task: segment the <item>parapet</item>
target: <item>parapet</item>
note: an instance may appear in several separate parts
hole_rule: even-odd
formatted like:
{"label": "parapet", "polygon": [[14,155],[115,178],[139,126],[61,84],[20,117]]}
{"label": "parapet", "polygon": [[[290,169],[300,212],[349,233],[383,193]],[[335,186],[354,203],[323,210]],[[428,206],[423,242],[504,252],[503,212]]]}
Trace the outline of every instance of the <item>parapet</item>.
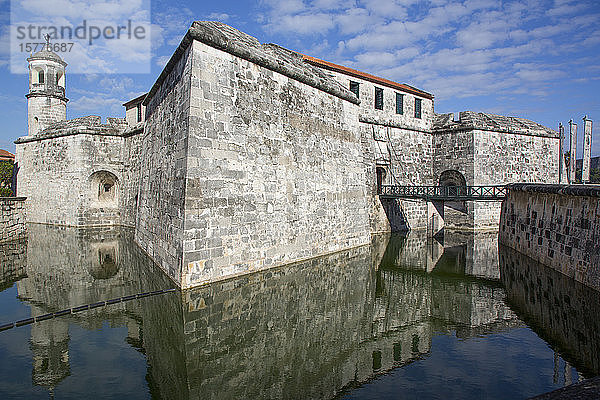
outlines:
{"label": "parapet", "polygon": [[537,193],[554,194],[576,196],[583,196],[600,198],[600,185],[575,185],[553,184],[541,184],[519,183],[508,184],[509,191],[515,191],[531,193]]}
{"label": "parapet", "polygon": [[101,116],[87,116],[64,121],[57,122],[46,128],[34,136],[22,137],[15,141],[16,144],[42,140],[64,136],[69,136],[79,134],[83,134],[109,136],[121,136],[127,127],[127,124],[123,118],[107,118],[107,124],[101,124]]}
{"label": "parapet", "polygon": [[191,42],[195,40],[276,72],[355,104],[361,103],[355,95],[319,68],[304,62],[302,54],[284,48],[275,44],[261,44],[257,39],[226,24],[214,21],[194,21],[189,29],[184,38],[144,100],[143,104],[147,105],[154,94],[170,72]]}
{"label": "parapet", "polygon": [[459,112],[459,120],[455,122],[453,113],[445,114],[434,114],[433,133],[442,133],[455,131],[476,130],[483,130],[488,131],[554,138],[559,138],[559,133],[533,121],[522,118],[505,116],[487,113],[469,111]]}

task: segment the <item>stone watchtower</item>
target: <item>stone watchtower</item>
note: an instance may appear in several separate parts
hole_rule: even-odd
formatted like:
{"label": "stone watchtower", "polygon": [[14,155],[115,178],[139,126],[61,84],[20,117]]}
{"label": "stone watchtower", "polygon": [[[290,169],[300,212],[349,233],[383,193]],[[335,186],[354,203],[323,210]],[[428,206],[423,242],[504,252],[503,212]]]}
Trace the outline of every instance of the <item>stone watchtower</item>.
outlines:
{"label": "stone watchtower", "polygon": [[32,136],[47,128],[52,124],[57,122],[66,120],[66,105],[68,100],[65,96],[65,68],[67,65],[56,53],[52,52],[48,37],[45,38],[47,42],[43,49],[27,59],[29,63],[29,92],[26,96],[28,100],[28,136]]}

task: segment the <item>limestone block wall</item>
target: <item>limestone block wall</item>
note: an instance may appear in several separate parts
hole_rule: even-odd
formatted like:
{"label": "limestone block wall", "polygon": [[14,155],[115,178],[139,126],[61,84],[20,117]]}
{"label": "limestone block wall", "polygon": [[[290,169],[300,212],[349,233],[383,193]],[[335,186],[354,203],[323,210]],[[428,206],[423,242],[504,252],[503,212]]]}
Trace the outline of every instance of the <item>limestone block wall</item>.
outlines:
{"label": "limestone block wall", "polygon": [[[438,132],[434,133],[433,181],[437,184],[442,173],[447,170],[459,171],[465,178],[467,185],[481,186],[490,185],[499,185],[518,182],[558,183],[558,138],[528,134],[499,132],[475,129]],[[496,201],[465,202],[466,214],[451,210],[445,215],[446,227],[454,228],[497,229],[500,214],[501,202]]]}
{"label": "limestone block wall", "polygon": [[[433,138],[431,134],[425,132],[401,128],[389,128],[390,139],[389,143],[391,166],[390,170],[391,174],[391,184],[404,185],[434,185],[432,172],[433,148]],[[409,229],[427,228],[427,205],[425,201],[417,200],[402,200],[401,204]]]}
{"label": "limestone block wall", "polygon": [[25,198],[21,197],[0,197],[0,206],[1,210],[0,219],[0,242],[15,240],[23,238],[27,236]]}
{"label": "limestone block wall", "polygon": [[452,170],[460,172],[465,178],[467,185],[474,185],[474,161],[475,148],[474,137],[472,131],[450,131],[452,132],[437,133],[433,133],[433,182],[438,185],[441,174],[445,171]]}
{"label": "limestone block wall", "polygon": [[122,198],[120,214],[121,220],[121,225],[135,227],[137,219],[138,200],[142,169],[144,160],[139,156],[142,154],[143,138],[143,127],[138,131],[134,132],[124,138],[122,146],[123,162]]}
{"label": "limestone block wall", "polygon": [[[74,226],[89,225],[118,224],[120,217],[120,207],[122,195],[122,137],[116,136],[86,134],[85,133],[53,137],[28,138],[17,143],[16,158],[20,166],[18,177],[18,195],[27,197],[27,214],[28,222]],[[108,172],[116,177],[116,193],[113,202],[99,202],[99,182],[93,179],[93,174],[101,171]]]}
{"label": "limestone block wall", "polygon": [[32,94],[28,99],[28,118],[29,134],[34,135],[47,128],[55,122],[66,120],[66,103],[65,99],[49,95],[41,94]]}
{"label": "limestone block wall", "polygon": [[474,139],[474,185],[481,185],[500,184],[521,182],[558,183],[558,162],[559,142],[557,138],[474,130],[473,135]]}
{"label": "limestone block wall", "polygon": [[[474,139],[472,131],[450,131],[452,132],[433,133],[433,184],[438,185],[442,174],[446,171],[457,171],[464,176],[467,185],[473,185],[474,179],[474,145]],[[444,216],[445,226],[450,229],[470,229],[475,227],[474,218],[474,210],[477,206],[475,202],[467,201],[459,204],[466,213],[449,207],[445,207]]]}
{"label": "limestone block wall", "polygon": [[[386,86],[358,77],[327,69],[327,73],[331,75],[344,87],[349,89],[351,81],[359,84],[359,117],[361,128],[366,139],[364,144],[371,157],[364,162],[374,164],[383,157],[389,160],[388,173],[385,184],[414,185],[431,185],[432,138],[430,133],[434,108],[433,99]],[[427,227],[427,206],[424,201],[396,200],[381,201],[374,195],[371,207],[371,232],[396,231]],[[375,110],[375,87],[383,89],[383,110]],[[396,112],[396,93],[403,94],[403,110],[401,114]],[[415,97],[421,100],[421,118],[414,118]],[[373,166],[373,175],[369,175],[368,180],[372,185],[372,192],[376,193],[376,179]],[[381,148],[387,148],[386,155],[381,154]],[[378,145],[375,140],[376,136],[383,144]]]}
{"label": "limestone block wall", "polygon": [[383,159],[387,160],[384,184],[399,185],[432,185],[432,135],[428,133],[394,126],[365,123],[360,123],[361,131],[364,137],[363,143],[366,151],[365,164],[369,166],[367,182],[371,185],[373,195],[371,232],[394,231],[422,228],[427,227],[427,206],[424,201],[416,200],[380,200],[376,194],[377,188],[377,179],[375,173],[375,167]]}
{"label": "limestone block wall", "polygon": [[194,40],[191,97],[190,133],[187,160],[183,278],[184,287],[368,243],[369,238],[369,194],[358,122],[358,107],[352,103],[283,75]]}
{"label": "limestone block wall", "polygon": [[516,250],[547,266],[552,268],[575,280],[600,291],[600,186],[556,185],[513,184],[510,188],[509,196],[503,201],[500,225],[499,242]]}
{"label": "limestone block wall", "polygon": [[[135,217],[135,240],[170,277],[179,283],[181,279],[181,261],[183,257],[183,242],[184,206],[186,186],[186,176],[188,169],[200,169],[201,165],[186,162],[190,116],[191,49],[189,46],[177,63],[164,79],[148,104],[148,117],[143,134],[137,139],[132,139],[132,151],[136,146],[134,141],[141,141],[138,155],[140,159],[137,215]],[[203,169],[207,174],[215,172]],[[189,185],[189,190],[194,191],[193,186]],[[192,147],[197,143],[190,143]]]}

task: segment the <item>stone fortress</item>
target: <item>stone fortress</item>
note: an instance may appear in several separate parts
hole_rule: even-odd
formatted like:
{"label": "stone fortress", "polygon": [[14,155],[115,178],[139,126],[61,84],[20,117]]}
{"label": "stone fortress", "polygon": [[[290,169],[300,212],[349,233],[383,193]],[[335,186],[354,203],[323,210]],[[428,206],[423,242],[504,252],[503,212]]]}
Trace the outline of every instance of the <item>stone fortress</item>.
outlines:
{"label": "stone fortress", "polygon": [[[18,196],[26,196],[27,222],[71,226],[119,225],[134,227],[135,241],[182,289],[370,243],[371,232],[427,228],[436,211],[424,200],[379,199],[377,185],[495,185],[513,182],[558,183],[559,134],[530,120],[482,113],[435,114],[433,95],[415,88],[294,52],[273,44],[261,44],[255,38],[219,22],[194,22],[149,92],[124,104],[127,118],[108,118],[104,125],[96,115],[66,121],[65,63],[59,56],[45,49],[29,57],[28,135],[17,140]],[[498,229],[500,201],[448,203],[445,225],[452,228]]]}

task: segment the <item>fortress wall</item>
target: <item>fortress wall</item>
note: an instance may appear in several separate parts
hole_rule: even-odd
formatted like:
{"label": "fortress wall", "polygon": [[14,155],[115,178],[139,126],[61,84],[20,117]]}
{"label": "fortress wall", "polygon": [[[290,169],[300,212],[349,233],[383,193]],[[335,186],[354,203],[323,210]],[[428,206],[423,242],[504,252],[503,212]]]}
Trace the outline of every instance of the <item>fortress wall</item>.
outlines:
{"label": "fortress wall", "polygon": [[121,225],[135,227],[137,218],[137,207],[142,168],[144,160],[139,156],[142,152],[144,134],[140,133],[125,138],[123,141],[123,184],[122,188],[123,198],[121,212]]}
{"label": "fortress wall", "polygon": [[[363,145],[366,151],[365,163],[369,168],[369,175],[367,181],[371,186],[373,202],[371,209],[371,232],[398,231],[427,227],[427,207],[426,202],[419,200],[379,199],[377,192],[376,163],[380,163],[382,158],[386,157],[387,163],[384,184],[403,185],[432,185],[432,136],[426,133],[395,127],[378,125],[367,123],[361,123],[361,130],[365,139]],[[374,136],[380,138],[385,136],[385,141],[374,141]],[[382,147],[387,154],[382,156]]]}
{"label": "fortress wall", "polygon": [[[475,186],[498,185],[516,182],[530,182],[553,183],[558,181],[558,139],[549,137],[474,129],[435,133],[433,137],[434,158],[433,167],[434,183],[438,183],[441,174],[447,170],[456,170],[464,176],[467,184]],[[464,203],[467,214],[446,207],[445,216],[446,228],[472,228],[480,230],[497,229],[500,217],[501,201],[469,201]]]}
{"label": "fortress wall", "polygon": [[478,130],[473,130],[474,142],[474,185],[481,185],[502,184],[518,182],[558,183],[559,140],[555,138]]}
{"label": "fortress wall", "polygon": [[18,194],[27,198],[27,222],[75,226],[82,225],[119,224],[119,200],[121,193],[117,194],[117,202],[109,205],[97,203],[98,187],[90,179],[93,173],[99,171],[108,171],[118,178],[117,190],[121,189],[122,178],[121,169],[121,137],[89,134],[77,134],[21,143],[17,143],[17,160],[21,168],[18,175]]}
{"label": "fortress wall", "polygon": [[[423,201],[389,199],[381,201],[376,194],[375,164],[383,161],[381,152],[376,143],[375,137],[387,148],[388,175],[385,180],[384,184],[413,185],[432,185],[432,162],[432,137],[430,133],[433,116],[433,100],[398,90],[357,77],[330,70],[325,71],[344,87],[349,89],[351,81],[359,83],[359,117],[364,138],[364,146],[367,153],[365,164],[374,166],[369,173],[368,182],[372,183],[373,199],[371,207],[371,232],[396,231],[427,227],[427,204]],[[383,89],[383,110],[375,110],[375,87]],[[396,93],[403,93],[403,114],[396,114]],[[415,98],[420,98],[422,102],[422,118],[415,118],[414,114]]]}
{"label": "fortress wall", "polygon": [[454,131],[450,132],[438,133],[433,135],[433,181],[437,186],[441,175],[444,171],[453,170],[460,172],[465,178],[467,185],[473,185],[474,179],[474,136],[472,131]]}
{"label": "fortress wall", "polygon": [[[433,185],[439,185],[440,181],[440,177],[443,172],[450,170],[457,171],[463,175],[468,186],[473,185],[474,179],[474,139],[472,131],[453,131],[448,132],[433,134]],[[474,202],[469,201],[460,203],[468,213],[461,212],[449,207],[445,207],[444,216],[445,226],[450,229],[458,229],[473,228],[475,224],[473,211],[475,206]]]}
{"label": "fortress wall", "polygon": [[[503,184],[519,182],[558,183],[559,140],[555,138],[475,130],[473,134],[475,143],[474,150],[474,185],[482,185]],[[500,220],[501,202],[497,201],[486,201],[473,204],[475,225],[478,228],[497,229]]]}
{"label": "fortress wall", "polygon": [[193,41],[194,56],[192,76],[190,128],[185,215],[183,286],[187,287],[322,254],[369,243],[370,239],[369,209],[370,193],[359,127],[358,106],[293,79],[198,42]]}
{"label": "fortress wall", "polygon": [[139,139],[143,143],[138,154],[140,161],[138,205],[135,226],[135,240],[175,282],[181,283],[181,261],[183,257],[183,241],[184,205],[186,186],[186,173],[189,167],[186,158],[188,150],[188,139],[190,116],[190,99],[191,51],[189,46],[162,81],[147,105],[146,129]]}
{"label": "fortress wall", "polygon": [[522,184],[510,185],[509,195],[503,203],[500,225],[499,242],[592,288],[600,291],[600,196],[600,187],[594,186]]}
{"label": "fortress wall", "polygon": [[26,219],[26,215],[25,198],[19,197],[0,197],[0,242],[9,241],[23,238],[27,236]]}
{"label": "fortress wall", "polygon": [[[432,174],[432,159],[433,153],[432,149],[433,139],[432,134],[406,129],[389,127],[389,148],[391,164],[390,173],[390,183],[398,185],[434,185]],[[423,228],[427,227],[427,205],[425,201],[417,200],[401,200],[401,206],[407,225],[410,229]]]}

